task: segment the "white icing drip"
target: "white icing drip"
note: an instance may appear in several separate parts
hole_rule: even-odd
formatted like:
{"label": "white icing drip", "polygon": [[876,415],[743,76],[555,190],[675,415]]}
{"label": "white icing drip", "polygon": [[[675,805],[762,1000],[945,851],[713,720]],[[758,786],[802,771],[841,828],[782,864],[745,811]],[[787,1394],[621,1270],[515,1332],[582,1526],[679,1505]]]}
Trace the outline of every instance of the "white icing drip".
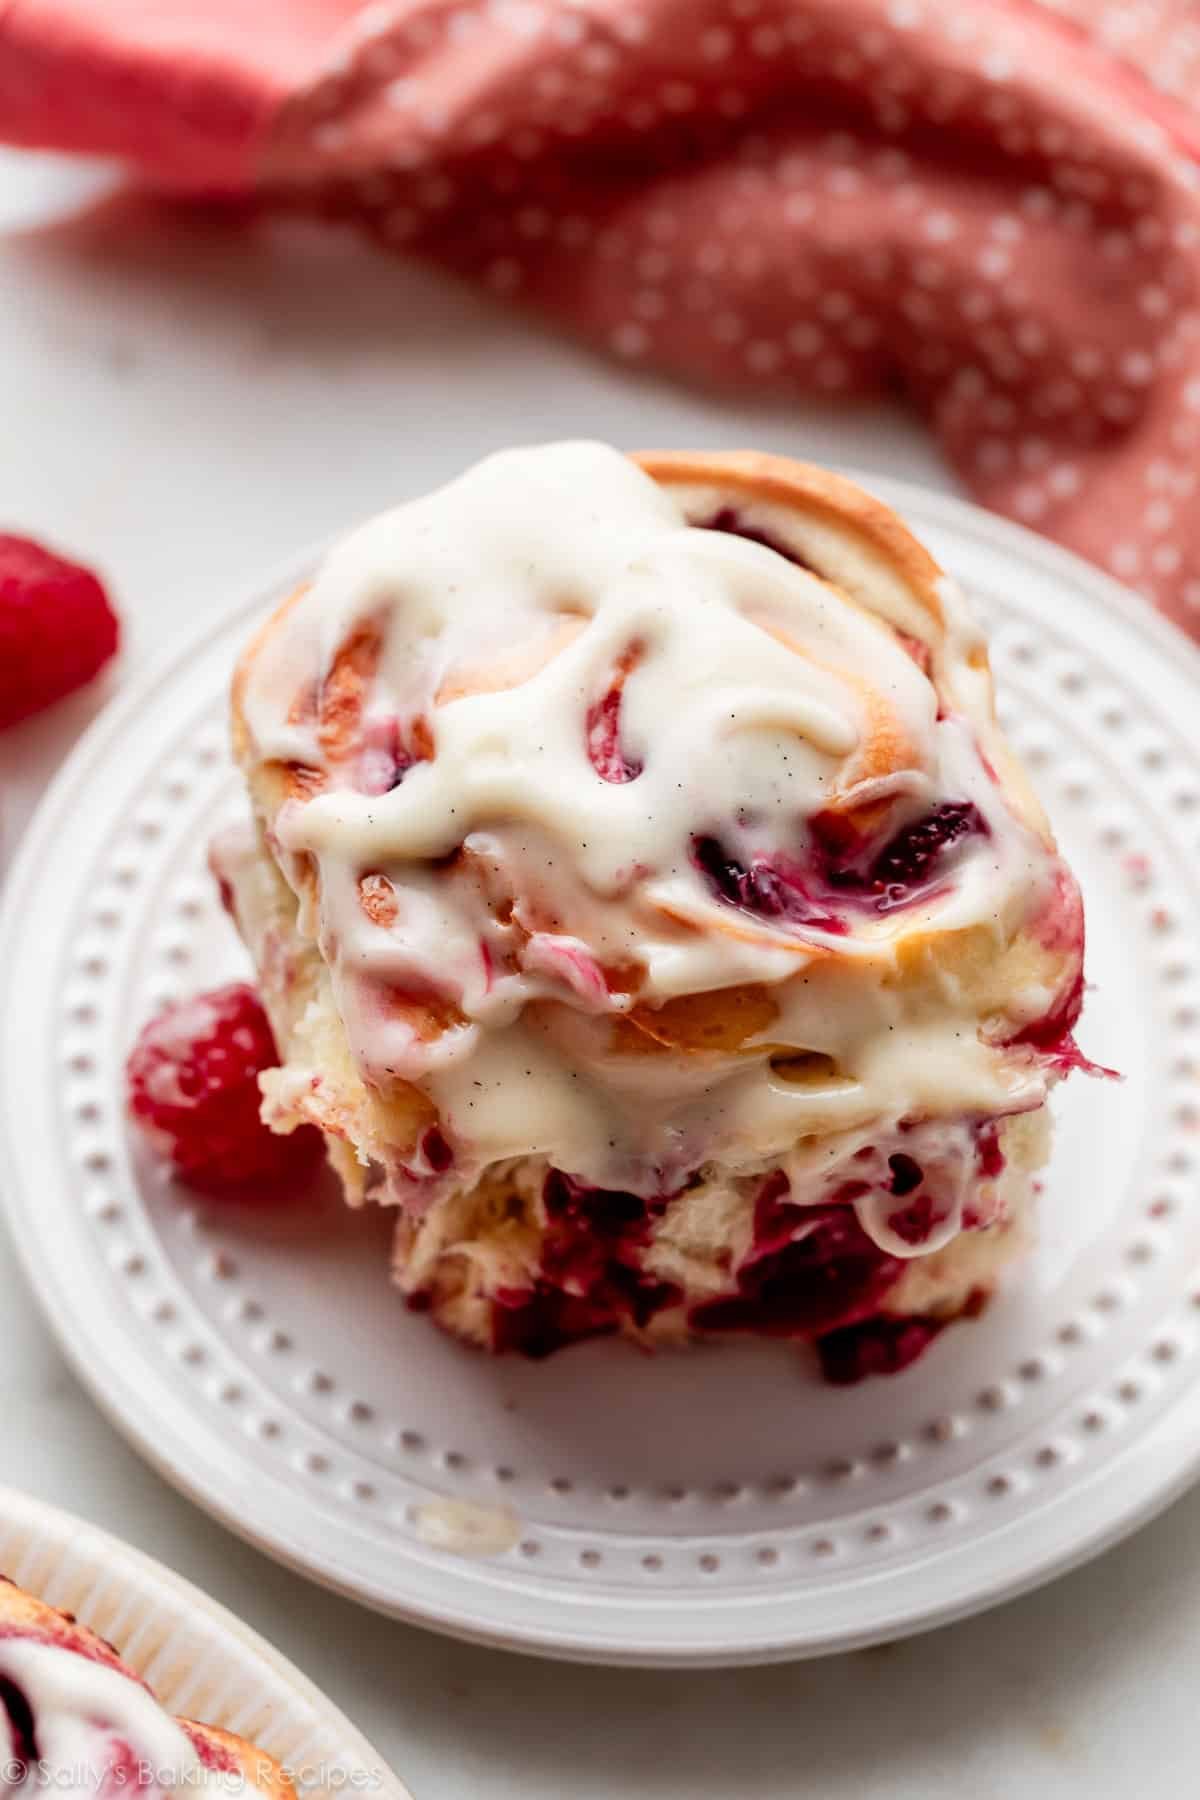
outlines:
{"label": "white icing drip", "polygon": [[[236,1791],[237,1783],[204,1765],[188,1735],[144,1688],[120,1671],[66,1648],[16,1636],[0,1637],[0,1676],[15,1681],[31,1708],[36,1746],[42,1766],[24,1785],[43,1785],[57,1794],[95,1794],[102,1790],[104,1770],[126,1763],[130,1756],[158,1782],[145,1792]],[[137,1776],[127,1770],[125,1780],[135,1789]]]}
{"label": "white icing drip", "polygon": [[[906,935],[984,927],[1002,949],[1051,891],[1059,861],[1008,808],[977,747],[989,704],[978,630],[951,582],[941,586],[946,632],[936,651],[939,685],[956,696],[959,715],[938,718],[938,692],[886,623],[761,544],[688,525],[682,502],[613,450],[585,443],[495,455],[443,490],[367,523],[335,550],[252,662],[243,705],[256,757],[329,768],[313,723],[295,723],[295,697],[321,680],[350,634],[372,623],[383,637],[367,718],[429,722],[436,750],[387,793],[356,792],[343,765],[314,799],[288,802],[271,823],[286,873],[307,852],[320,871],[319,931],[350,1042],[366,1078],[413,1080],[433,1099],[456,1157],[447,1185],[472,1181],[487,1164],[535,1154],[595,1185],[655,1193],[712,1160],[734,1168],[790,1155],[806,1133],[871,1126],[883,1142],[906,1119],[1025,1111],[1045,1098],[1045,1079],[1031,1062],[980,1042],[980,1019],[952,974],[900,982],[896,950]],[[777,852],[803,857],[806,820],[850,791],[857,805],[890,804],[893,831],[943,800],[974,802],[988,830],[954,851],[942,886],[890,913],[826,894],[808,924],[761,920],[721,900],[696,864],[696,839],[711,836],[742,863]],[[632,1007],[746,985],[770,990],[779,1014],[736,1054],[613,1055],[613,1021]],[[635,779],[605,781],[589,759],[589,715],[620,680],[619,745]],[[832,1057],[841,1079],[825,1088],[778,1079],[770,1058],[783,1045]],[[399,911],[391,924],[373,923],[359,902],[359,878],[379,871],[393,883]],[[439,1035],[421,1037],[395,995],[440,1000],[460,1015]],[[527,678],[499,691],[482,691],[513,654],[525,655]],[[863,1226],[892,1248],[883,1212],[862,1207]],[[886,609],[909,630],[913,603],[888,595]],[[846,935],[822,928],[828,911],[846,919]]]}
{"label": "white icing drip", "polygon": [[515,1514],[506,1507],[494,1508],[448,1498],[440,1498],[423,1504],[416,1510],[415,1523],[418,1535],[429,1547],[464,1556],[493,1556],[502,1554],[514,1547],[520,1535],[520,1526]]}

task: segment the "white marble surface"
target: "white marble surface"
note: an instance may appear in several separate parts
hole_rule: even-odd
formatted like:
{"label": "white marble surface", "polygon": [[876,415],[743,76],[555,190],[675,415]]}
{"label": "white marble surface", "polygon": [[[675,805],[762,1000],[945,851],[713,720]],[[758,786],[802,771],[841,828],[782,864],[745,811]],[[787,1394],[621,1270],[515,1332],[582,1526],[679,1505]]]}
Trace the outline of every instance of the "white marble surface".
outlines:
{"label": "white marble surface", "polygon": [[[0,527],[41,534],[101,568],[128,621],[127,650],[108,687],[128,677],[190,618],[300,543],[452,472],[470,457],[508,441],[587,433],[626,443],[752,443],[949,485],[919,431],[889,412],[753,411],[618,371],[433,279],[307,233],[267,234],[223,222],[170,219],[139,203],[100,204],[106,175],[0,153]],[[237,1611],[317,1680],[379,1746],[422,1800],[774,1800],[809,1794],[828,1800],[990,1800],[1193,1795],[1200,1779],[1200,1493],[1092,1567],[987,1616],[895,1647],[786,1668],[684,1675],[563,1668],[457,1645],[374,1617],[311,1587],[226,1535],[143,1466],[75,1384],[25,1291],[0,1225],[0,1401],[9,1481],[88,1517],[167,1562]],[[0,739],[0,856],[8,852],[48,776],[102,695],[88,695]]]}

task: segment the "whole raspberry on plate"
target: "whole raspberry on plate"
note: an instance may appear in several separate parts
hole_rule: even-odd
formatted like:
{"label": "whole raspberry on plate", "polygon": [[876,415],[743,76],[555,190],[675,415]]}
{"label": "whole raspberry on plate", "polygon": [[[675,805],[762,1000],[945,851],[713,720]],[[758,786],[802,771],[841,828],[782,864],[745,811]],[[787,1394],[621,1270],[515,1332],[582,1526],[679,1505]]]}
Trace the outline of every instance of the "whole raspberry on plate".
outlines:
{"label": "whole raspberry on plate", "polygon": [[318,1134],[307,1126],[281,1137],[269,1131],[259,1118],[258,1074],[279,1062],[271,1028],[254,988],[237,982],[167,1007],[144,1027],[126,1063],[130,1112],[153,1146],[171,1162],[177,1176],[206,1193],[283,1199],[311,1169],[321,1148]]}
{"label": "whole raspberry on plate", "polygon": [[0,533],[0,727],[7,727],[39,711],[92,680],[117,649],[120,623],[99,580],[87,569],[61,557],[26,538]]}

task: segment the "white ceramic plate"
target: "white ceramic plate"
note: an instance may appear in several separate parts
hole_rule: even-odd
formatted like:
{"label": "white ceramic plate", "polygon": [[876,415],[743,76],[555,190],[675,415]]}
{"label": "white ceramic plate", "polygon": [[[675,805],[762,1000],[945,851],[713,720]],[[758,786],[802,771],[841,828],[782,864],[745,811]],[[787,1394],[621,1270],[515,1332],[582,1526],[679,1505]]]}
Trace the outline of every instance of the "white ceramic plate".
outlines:
{"label": "white ceramic plate", "polygon": [[[1074,1078],[1063,1091],[1037,1250],[979,1322],[949,1329],[912,1371],[846,1391],[821,1388],[797,1353],[770,1343],[646,1359],[613,1342],[578,1346],[541,1365],[472,1355],[405,1310],[386,1282],[387,1216],[346,1214],[329,1194],[284,1216],[198,1203],[164,1183],[122,1123],[122,1057],[138,1026],[160,1000],[231,977],[245,966],[203,871],[205,839],[242,802],[224,750],[224,693],[235,651],[262,610],[308,570],[306,556],[111,708],[77,749],[47,799],[9,884],[0,1015],[8,1197],[16,1240],[62,1345],[100,1402],[162,1473],[250,1540],[312,1576],[379,1609],[482,1641],[582,1659],[666,1664],[750,1662],[846,1648],[942,1622],[1029,1587],[1108,1545],[1174,1496],[1200,1467],[1200,1087],[1200,769],[1195,730],[1200,656],[1107,579],[1035,538],[955,502],[874,480],[969,587],[991,624],[1006,721],[1037,779],[1089,901],[1091,997],[1082,1038],[1089,1054],[1128,1073],[1122,1086]],[[429,1541],[445,1496],[485,1508],[484,1535],[508,1548],[469,1558]]]}
{"label": "white ceramic plate", "polygon": [[0,1572],[56,1607],[69,1611],[110,1641],[170,1712],[199,1719],[245,1737],[289,1769],[301,1800],[329,1800],[346,1793],[379,1796],[379,1800],[411,1800],[411,1796],[369,1744],[315,1686],[265,1642],[205,1594],[148,1557],[82,1521],[14,1490],[0,1488]]}

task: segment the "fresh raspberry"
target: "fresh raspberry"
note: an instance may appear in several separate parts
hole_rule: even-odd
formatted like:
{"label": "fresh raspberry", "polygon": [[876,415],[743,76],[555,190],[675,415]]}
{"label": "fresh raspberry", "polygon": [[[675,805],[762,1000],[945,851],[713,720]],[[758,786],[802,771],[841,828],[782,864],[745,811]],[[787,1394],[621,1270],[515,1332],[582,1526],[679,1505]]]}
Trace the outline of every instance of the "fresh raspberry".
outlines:
{"label": "fresh raspberry", "polygon": [[192,1186],[212,1194],[235,1192],[260,1198],[283,1198],[310,1169],[321,1143],[316,1129],[304,1127],[285,1137],[273,1133],[260,1121],[258,1073],[279,1063],[271,1028],[254,988],[238,982],[168,1007],[144,1027],[126,1063],[130,1111],[153,1145],[172,1162],[175,1172]]}
{"label": "fresh raspberry", "polygon": [[119,636],[119,622],[98,579],[90,571],[56,555],[28,539],[0,533],[0,727],[7,727],[55,702],[92,679],[115,652]]}

